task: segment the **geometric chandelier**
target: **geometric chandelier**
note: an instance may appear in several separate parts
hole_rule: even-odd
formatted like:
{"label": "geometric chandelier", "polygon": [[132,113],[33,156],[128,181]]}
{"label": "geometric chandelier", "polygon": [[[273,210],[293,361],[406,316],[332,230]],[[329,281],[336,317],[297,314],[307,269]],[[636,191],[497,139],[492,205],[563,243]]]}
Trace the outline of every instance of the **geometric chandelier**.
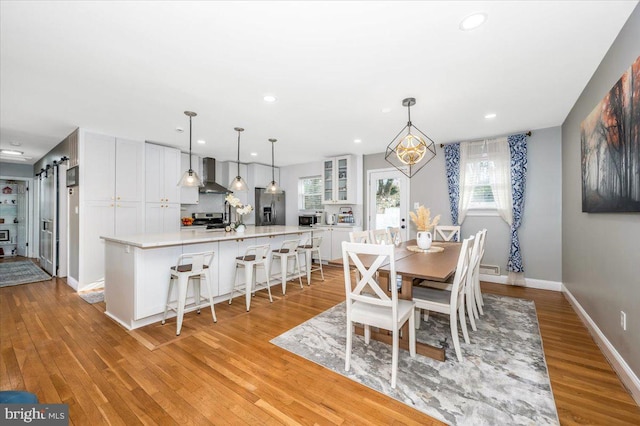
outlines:
{"label": "geometric chandelier", "polygon": [[410,178],[414,175],[436,156],[435,144],[432,140],[411,123],[410,107],[416,104],[415,98],[407,98],[402,101],[402,105],[408,107],[408,121],[406,126],[404,126],[387,147],[385,155],[385,160],[391,164],[405,175]]}

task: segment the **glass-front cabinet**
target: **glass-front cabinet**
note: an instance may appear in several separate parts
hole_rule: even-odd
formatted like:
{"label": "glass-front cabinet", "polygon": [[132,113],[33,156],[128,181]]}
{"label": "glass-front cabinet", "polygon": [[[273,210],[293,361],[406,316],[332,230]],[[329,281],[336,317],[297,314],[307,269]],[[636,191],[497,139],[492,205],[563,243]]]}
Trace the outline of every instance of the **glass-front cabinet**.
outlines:
{"label": "glass-front cabinet", "polygon": [[353,197],[354,191],[353,187],[357,182],[352,173],[352,160],[350,155],[324,160],[323,165],[323,204],[341,204],[354,203]]}

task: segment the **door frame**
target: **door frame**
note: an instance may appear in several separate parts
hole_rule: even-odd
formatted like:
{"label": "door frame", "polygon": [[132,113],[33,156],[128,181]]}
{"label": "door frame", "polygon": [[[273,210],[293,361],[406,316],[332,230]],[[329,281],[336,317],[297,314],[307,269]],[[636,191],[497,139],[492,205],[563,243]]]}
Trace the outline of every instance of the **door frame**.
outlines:
{"label": "door frame", "polygon": [[367,207],[366,216],[366,229],[372,229],[372,216],[371,212],[375,205],[375,201],[374,197],[371,197],[372,187],[372,174],[377,173],[397,173],[406,183],[406,185],[402,185],[401,188],[402,192],[405,192],[406,198],[405,207],[407,214],[407,218],[405,218],[406,225],[405,229],[401,231],[403,241],[407,241],[409,236],[409,219],[408,214],[410,210],[410,198],[411,192],[410,188],[411,180],[398,169],[391,167],[392,168],[373,169],[367,170],[367,189],[366,194],[367,198],[366,209]]}
{"label": "door frame", "polygon": [[37,246],[37,242],[34,236],[34,223],[35,201],[35,194],[34,179],[29,177],[19,176],[9,176],[1,175],[0,179],[20,181],[26,182],[28,190],[27,191],[27,216],[26,233],[27,231],[26,241],[28,244],[26,254],[29,258],[39,257]]}

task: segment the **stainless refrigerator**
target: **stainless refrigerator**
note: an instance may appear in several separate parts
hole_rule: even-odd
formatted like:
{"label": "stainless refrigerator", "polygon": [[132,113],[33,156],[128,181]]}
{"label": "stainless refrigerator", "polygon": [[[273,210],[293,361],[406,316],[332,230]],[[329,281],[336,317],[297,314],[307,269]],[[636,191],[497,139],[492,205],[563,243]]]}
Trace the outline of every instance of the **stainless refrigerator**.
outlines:
{"label": "stainless refrigerator", "polygon": [[265,188],[261,188],[255,187],[255,226],[280,225],[285,225],[285,193],[277,194],[264,194]]}

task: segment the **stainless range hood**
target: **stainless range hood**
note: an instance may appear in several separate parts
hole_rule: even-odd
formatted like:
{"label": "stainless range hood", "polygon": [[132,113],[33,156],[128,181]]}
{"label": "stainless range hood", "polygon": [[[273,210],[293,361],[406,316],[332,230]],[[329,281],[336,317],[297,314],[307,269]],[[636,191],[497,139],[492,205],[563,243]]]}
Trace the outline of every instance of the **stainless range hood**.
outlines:
{"label": "stainless range hood", "polygon": [[225,187],[215,182],[215,178],[216,162],[214,158],[206,157],[202,159],[203,161],[202,177],[204,184],[199,190],[200,193],[219,194],[224,194],[232,192]]}

